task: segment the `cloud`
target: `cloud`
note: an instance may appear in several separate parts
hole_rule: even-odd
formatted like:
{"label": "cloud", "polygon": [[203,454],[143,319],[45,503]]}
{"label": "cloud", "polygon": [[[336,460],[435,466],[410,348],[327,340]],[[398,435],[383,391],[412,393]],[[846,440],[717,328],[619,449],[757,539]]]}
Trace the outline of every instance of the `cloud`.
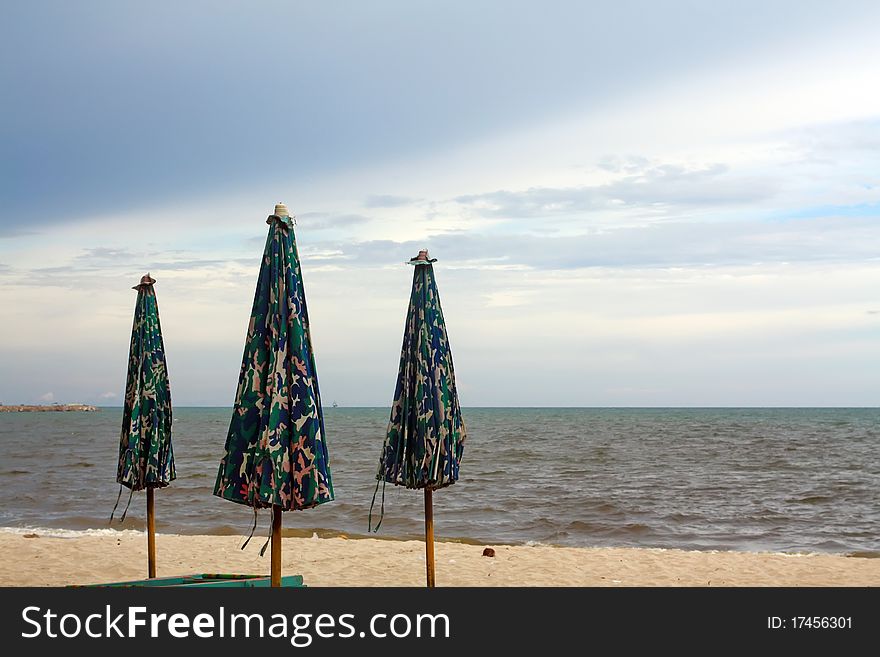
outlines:
{"label": "cloud", "polygon": [[531,290],[515,290],[511,291],[505,291],[493,292],[486,295],[486,306],[490,308],[502,308],[522,306],[528,306],[532,302],[536,292]]}
{"label": "cloud", "polygon": [[840,159],[851,160],[854,155],[867,155],[876,160],[876,155],[880,149],[880,119],[876,118],[835,122],[829,124],[813,125],[785,131],[784,135],[801,149],[808,154],[808,159],[832,162]]}
{"label": "cloud", "polygon": [[53,392],[47,392],[39,397],[39,401],[43,402],[50,403],[55,401],[55,396]]}
{"label": "cloud", "polygon": [[831,217],[863,217],[880,218],[880,203],[856,203],[858,204],[824,205],[804,208],[783,213],[783,217],[794,219],[802,218]]}
{"label": "cloud", "polygon": [[401,196],[384,194],[372,195],[368,196],[363,205],[368,208],[394,208],[412,204],[418,201],[416,199],[405,196]]}
{"label": "cloud", "polygon": [[12,223],[12,219],[5,221],[0,216],[0,239],[9,239],[36,234],[39,232],[30,228],[28,224],[18,224]]}
{"label": "cloud", "polygon": [[[6,391],[34,400],[51,384],[62,400],[114,389],[128,350],[133,285],[148,269],[160,281],[163,324],[180,401],[226,403],[235,380],[266,227],[261,221],[278,198],[297,199],[300,243],[324,390],[351,403],[387,403],[381,377],[393,376],[411,269],[401,264],[427,246],[436,258],[462,382],[470,382],[468,403],[776,402],[792,377],[788,401],[827,403],[828,380],[842,381],[837,400],[863,400],[877,370],[870,343],[876,318],[878,163],[880,100],[869,63],[879,51],[867,17],[829,5],[821,11],[793,12],[794,2],[754,13],[733,2],[702,13],[653,8],[632,22],[632,7],[508,11],[482,3],[468,22],[449,9],[401,9],[392,21],[367,7],[350,24],[370,28],[328,36],[321,29],[329,15],[296,9],[298,36],[277,49],[261,49],[265,25],[291,22],[249,11],[170,21],[162,12],[133,22],[124,7],[100,18],[23,10],[46,38],[7,87],[9,119],[0,130],[8,146],[0,227],[0,250],[4,315],[0,370],[14,372]],[[508,355],[539,334],[541,365],[524,385]],[[861,38],[843,38],[839,23],[865,26]],[[211,47],[218,34],[238,34],[221,53]],[[590,393],[590,380],[618,392],[617,398]],[[204,112],[205,90],[218,91],[214,112]],[[119,166],[119,143],[139,155]],[[843,117],[872,116],[871,120],[832,124]],[[70,102],[45,103],[46,90]],[[722,387],[738,385],[746,392],[728,395]],[[171,27],[166,39],[144,38]],[[23,50],[13,38],[0,49]],[[725,371],[735,359],[742,373]]]}
{"label": "cloud", "polygon": [[109,392],[104,392],[98,395],[98,398],[102,400],[109,400],[117,397],[117,393],[111,392],[107,391]]}
{"label": "cloud", "polygon": [[369,240],[358,242],[327,242],[314,245],[315,251],[336,259],[340,259],[353,266],[381,266],[405,262],[415,255],[422,246],[422,242],[410,241],[374,240]]}
{"label": "cloud", "polygon": [[297,224],[310,231],[318,231],[342,228],[348,228],[365,224],[371,221],[369,217],[358,214],[336,214],[317,212],[309,212],[302,214],[296,216]]}
{"label": "cloud", "polygon": [[760,263],[825,262],[872,262],[877,260],[875,244],[880,242],[880,226],[869,217],[820,217],[793,221],[765,222],[761,221],[669,222],[596,230],[575,235],[541,235],[456,232],[433,235],[421,240],[371,240],[359,242],[321,242],[310,247],[346,264],[360,266],[384,266],[408,260],[421,248],[429,248],[432,255],[450,266],[480,269],[525,267],[546,270],[561,270],[595,267],[639,268],[750,265]]}
{"label": "cloud", "polygon": [[674,164],[645,165],[639,160],[628,159],[624,164],[610,164],[605,159],[599,164],[602,169],[626,173],[614,181],[602,184],[571,187],[536,187],[521,191],[500,190],[492,192],[459,196],[453,199],[479,215],[500,218],[537,218],[599,211],[636,209],[667,212],[671,210],[741,205],[770,198],[777,191],[777,184],[763,177],[730,175],[730,168],[726,165],[718,163],[698,168],[689,168]]}
{"label": "cloud", "polygon": [[647,157],[636,155],[622,156],[609,154],[599,159],[597,166],[602,170],[614,173],[622,173],[633,174],[644,170],[650,166],[650,161]]}
{"label": "cloud", "polygon": [[325,248],[317,248],[310,246],[306,246],[299,250],[303,258],[306,258],[311,261],[346,259],[346,253],[341,249]]}
{"label": "cloud", "polygon": [[136,254],[126,248],[115,248],[99,246],[97,247],[87,248],[80,254],[76,258],[80,260],[92,262],[95,261],[129,261],[135,258],[143,257],[143,254]]}
{"label": "cloud", "polygon": [[103,262],[86,258],[87,264],[83,264],[84,256],[74,256],[68,264],[49,267],[39,267],[19,271],[13,282],[18,285],[39,287],[76,288],[99,287],[106,284],[111,278],[118,282],[121,277],[135,285],[139,280],[140,276],[149,271],[153,277],[160,280],[164,272],[181,272],[222,269],[238,265],[253,265],[253,259],[187,259],[145,260],[132,253],[130,259],[120,256],[118,260],[113,259]]}

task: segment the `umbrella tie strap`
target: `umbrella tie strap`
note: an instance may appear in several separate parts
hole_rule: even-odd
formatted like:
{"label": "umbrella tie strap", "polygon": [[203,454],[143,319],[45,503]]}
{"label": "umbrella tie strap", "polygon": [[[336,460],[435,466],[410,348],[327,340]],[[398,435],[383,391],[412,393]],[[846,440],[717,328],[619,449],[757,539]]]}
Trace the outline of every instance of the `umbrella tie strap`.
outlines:
{"label": "umbrella tie strap", "polygon": [[120,519],[120,523],[124,522],[125,518],[131,502],[134,490],[134,488],[131,488],[129,497],[125,508]]}
{"label": "umbrella tie strap", "polygon": [[[372,532],[377,533],[384,518],[385,481],[384,479],[379,479],[377,476],[377,483],[374,492],[368,517],[368,533]],[[375,528],[372,528],[372,513],[379,487],[380,481],[382,484],[382,495],[380,507],[380,515],[379,520]]]}
{"label": "umbrella tie strap", "polygon": [[116,502],[114,505],[108,524],[112,522],[114,515],[120,501],[123,487],[120,483],[119,491]]}
{"label": "umbrella tie strap", "polygon": [[262,547],[259,553],[260,557],[264,556],[265,552],[271,541],[272,537],[272,528],[270,524],[269,536],[268,536],[266,541]]}
{"label": "umbrella tie strap", "polygon": [[240,549],[243,551],[253,536],[255,532],[257,525],[258,520],[258,516],[256,507],[253,508],[254,514],[254,519],[252,528],[248,537],[245,542],[241,545]]}

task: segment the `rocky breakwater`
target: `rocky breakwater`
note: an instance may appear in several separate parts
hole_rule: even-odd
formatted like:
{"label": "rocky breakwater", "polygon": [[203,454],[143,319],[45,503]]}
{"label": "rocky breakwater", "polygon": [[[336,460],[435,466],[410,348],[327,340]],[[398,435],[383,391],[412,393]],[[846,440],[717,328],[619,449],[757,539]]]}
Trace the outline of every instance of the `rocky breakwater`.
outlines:
{"label": "rocky breakwater", "polygon": [[70,412],[74,411],[87,412],[94,412],[99,410],[98,407],[84,404],[54,404],[50,405],[0,405],[0,412]]}

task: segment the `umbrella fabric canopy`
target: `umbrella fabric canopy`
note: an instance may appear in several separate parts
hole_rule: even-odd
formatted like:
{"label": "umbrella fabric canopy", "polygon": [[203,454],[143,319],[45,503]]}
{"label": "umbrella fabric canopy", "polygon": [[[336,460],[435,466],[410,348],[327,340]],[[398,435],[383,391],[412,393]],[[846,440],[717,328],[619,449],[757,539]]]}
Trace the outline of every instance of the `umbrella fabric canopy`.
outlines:
{"label": "umbrella fabric canopy", "polygon": [[292,220],[280,203],[267,220],[269,227],[248,330],[232,418],[213,494],[256,509],[270,507],[281,510],[306,509],[333,500],[333,492],[320,398],[304,291]]}
{"label": "umbrella fabric canopy", "polygon": [[425,491],[426,534],[428,585],[433,587],[433,526],[432,491],[453,484],[458,478],[466,432],[457,395],[452,357],[433,269],[433,260],[424,250],[409,262],[415,267],[392,411],[378,467],[377,482],[385,482]]}
{"label": "umbrella fabric canopy", "polygon": [[[117,472],[117,481],[120,485],[120,497],[123,485],[133,491],[147,489],[147,498],[148,575],[152,578],[156,576],[154,489],[167,486],[176,476],[171,438],[172,428],[172,412],[170,388],[153,279],[147,273],[133,289],[138,291],[132,330]],[[124,520],[128,506],[120,518]]]}
{"label": "umbrella fabric canopy", "polygon": [[427,251],[410,261],[415,267],[392,411],[377,475],[378,480],[409,488],[434,490],[453,484],[458,478],[466,433],[457,396],[452,358],[432,265],[437,259],[427,259]]}
{"label": "umbrella fabric canopy", "polygon": [[155,281],[147,274],[134,289],[138,290],[131,339],[117,474],[117,482],[133,491],[167,486],[176,476],[171,438],[172,414],[170,388],[156,297],[153,287]]}

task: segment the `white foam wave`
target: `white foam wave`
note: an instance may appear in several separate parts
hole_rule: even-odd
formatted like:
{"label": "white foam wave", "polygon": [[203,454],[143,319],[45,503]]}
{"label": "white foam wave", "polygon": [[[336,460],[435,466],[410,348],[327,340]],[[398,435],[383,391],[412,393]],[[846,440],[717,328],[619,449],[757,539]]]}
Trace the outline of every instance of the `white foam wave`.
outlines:
{"label": "white foam wave", "polygon": [[77,538],[87,536],[111,536],[118,537],[143,535],[144,532],[130,529],[119,530],[108,528],[75,530],[54,528],[36,527],[0,527],[0,533],[19,535],[35,534],[41,537],[56,538]]}

